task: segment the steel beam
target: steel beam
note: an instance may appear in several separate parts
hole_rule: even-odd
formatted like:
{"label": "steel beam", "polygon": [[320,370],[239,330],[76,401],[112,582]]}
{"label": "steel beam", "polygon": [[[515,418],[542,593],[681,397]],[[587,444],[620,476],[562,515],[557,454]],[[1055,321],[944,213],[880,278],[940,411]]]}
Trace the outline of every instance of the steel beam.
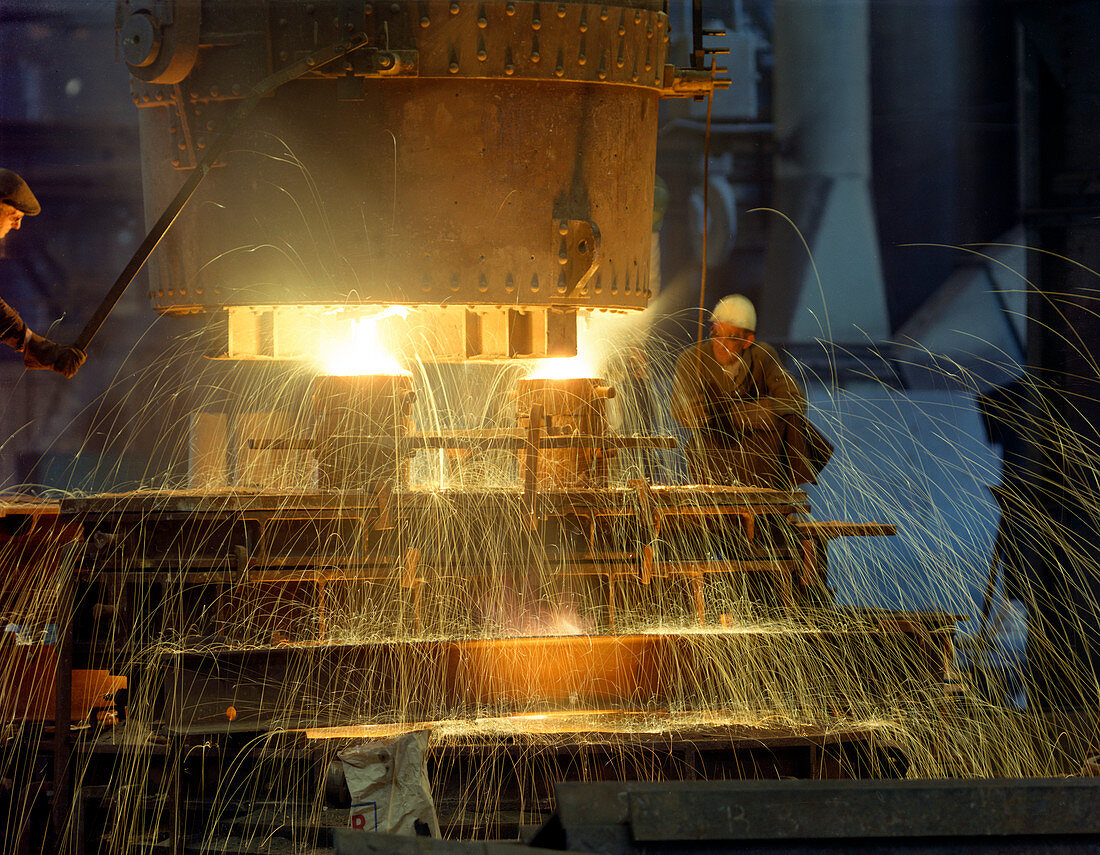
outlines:
{"label": "steel beam", "polygon": [[1100,782],[1093,779],[1007,779],[997,780],[809,781],[735,781],[563,783],[556,786],[556,815],[531,842],[535,845],[605,853],[729,851],[736,841],[737,852],[877,851],[882,852],[1092,852],[1100,843]]}

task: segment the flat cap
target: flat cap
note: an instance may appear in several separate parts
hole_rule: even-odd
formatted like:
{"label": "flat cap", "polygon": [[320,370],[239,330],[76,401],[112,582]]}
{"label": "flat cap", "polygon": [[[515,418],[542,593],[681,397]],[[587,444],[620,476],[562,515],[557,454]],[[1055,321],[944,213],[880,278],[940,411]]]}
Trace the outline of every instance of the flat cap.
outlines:
{"label": "flat cap", "polygon": [[17,173],[0,167],[0,202],[6,203],[27,215],[33,216],[39,214],[41,210],[41,206],[25,181]]}

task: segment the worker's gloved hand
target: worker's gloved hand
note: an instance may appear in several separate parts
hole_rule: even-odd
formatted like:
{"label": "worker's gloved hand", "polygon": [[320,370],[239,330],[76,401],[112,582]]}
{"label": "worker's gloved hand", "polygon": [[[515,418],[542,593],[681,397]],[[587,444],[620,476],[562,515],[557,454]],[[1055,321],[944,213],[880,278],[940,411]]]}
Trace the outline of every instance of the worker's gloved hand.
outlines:
{"label": "worker's gloved hand", "polygon": [[50,369],[68,378],[73,376],[86,359],[84,352],[74,347],[61,345],[30,331],[24,345],[24,366],[30,369]]}

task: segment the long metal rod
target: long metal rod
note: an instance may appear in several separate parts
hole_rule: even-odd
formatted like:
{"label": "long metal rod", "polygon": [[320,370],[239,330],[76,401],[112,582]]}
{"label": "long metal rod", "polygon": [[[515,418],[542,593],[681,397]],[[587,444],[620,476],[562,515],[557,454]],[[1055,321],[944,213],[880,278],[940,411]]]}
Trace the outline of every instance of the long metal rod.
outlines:
{"label": "long metal rod", "polygon": [[[706,296],[706,284],[708,261],[709,203],[709,172],[710,128],[713,105],[713,88],[707,95],[706,129],[704,141],[703,188],[702,241],[702,259],[700,279],[696,342],[701,344],[704,337],[703,332],[705,324]],[[715,61],[712,57],[710,72],[713,79]]]}
{"label": "long metal rod", "polygon": [[705,55],[703,43],[703,17],[702,0],[692,0],[692,51],[690,62],[692,68],[703,68]]}
{"label": "long metal rod", "polygon": [[[476,437],[433,435],[419,435],[406,437],[358,435],[338,438],[348,444],[360,447],[373,446],[383,449],[400,448],[403,452],[427,449],[512,450],[529,448],[532,441],[516,436],[492,436]],[[677,440],[670,436],[656,436],[648,437],[571,435],[567,436],[542,436],[537,447],[544,449],[599,449],[603,448],[672,449],[677,447]],[[318,441],[308,438],[284,438],[264,439],[249,439],[248,448],[255,450],[313,450]]]}
{"label": "long metal rod", "polygon": [[236,131],[253,111],[263,97],[278,87],[365,45],[366,35],[358,34],[344,42],[328,46],[260,81],[250,92],[227,123],[225,131],[214,145],[209,148],[171,202],[155,223],[77,338],[73,346],[84,352],[118,302],[227,146]]}

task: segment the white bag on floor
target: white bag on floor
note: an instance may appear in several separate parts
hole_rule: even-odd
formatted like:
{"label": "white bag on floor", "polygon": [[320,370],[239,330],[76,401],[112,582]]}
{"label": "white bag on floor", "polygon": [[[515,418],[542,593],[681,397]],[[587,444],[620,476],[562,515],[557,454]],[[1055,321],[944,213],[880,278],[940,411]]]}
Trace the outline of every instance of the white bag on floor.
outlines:
{"label": "white bag on floor", "polygon": [[426,762],[429,731],[424,730],[406,734],[387,740],[372,741],[350,747],[339,753],[351,797],[350,824],[352,828],[385,833],[441,837],[427,774]]}

